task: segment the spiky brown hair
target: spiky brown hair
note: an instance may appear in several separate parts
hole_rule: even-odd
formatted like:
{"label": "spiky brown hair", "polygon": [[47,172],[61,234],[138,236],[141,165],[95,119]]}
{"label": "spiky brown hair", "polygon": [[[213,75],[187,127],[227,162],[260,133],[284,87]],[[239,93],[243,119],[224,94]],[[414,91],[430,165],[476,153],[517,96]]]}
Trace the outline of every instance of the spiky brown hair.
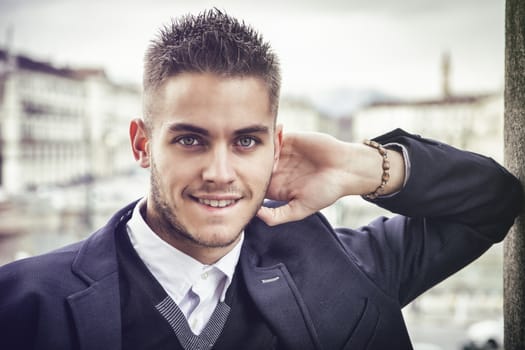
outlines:
{"label": "spiky brown hair", "polygon": [[152,103],[153,97],[168,78],[184,72],[207,72],[229,77],[242,76],[253,76],[263,79],[268,87],[272,112],[276,115],[278,106],[281,78],[278,59],[268,43],[264,41],[261,35],[251,27],[215,8],[203,12],[197,15],[188,15],[172,20],[170,24],[161,28],[157,37],[152,41],[145,54],[143,82],[144,100],[144,115],[147,125],[153,108]]}

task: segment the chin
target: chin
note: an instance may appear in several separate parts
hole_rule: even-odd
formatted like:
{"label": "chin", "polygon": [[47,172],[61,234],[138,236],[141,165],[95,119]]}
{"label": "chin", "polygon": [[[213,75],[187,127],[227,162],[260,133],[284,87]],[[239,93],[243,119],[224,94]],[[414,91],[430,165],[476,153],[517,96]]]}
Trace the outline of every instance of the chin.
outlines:
{"label": "chin", "polygon": [[199,232],[199,234],[193,236],[194,242],[200,245],[208,247],[226,247],[236,242],[240,236],[242,228],[209,227],[208,227],[207,228],[195,229],[197,230],[192,232]]}
{"label": "chin", "polygon": [[214,237],[210,239],[202,239],[196,238],[196,243],[202,246],[210,248],[224,248],[232,245],[237,242],[238,239],[240,235],[240,232],[239,234],[235,236],[225,237],[222,236],[218,237]]}

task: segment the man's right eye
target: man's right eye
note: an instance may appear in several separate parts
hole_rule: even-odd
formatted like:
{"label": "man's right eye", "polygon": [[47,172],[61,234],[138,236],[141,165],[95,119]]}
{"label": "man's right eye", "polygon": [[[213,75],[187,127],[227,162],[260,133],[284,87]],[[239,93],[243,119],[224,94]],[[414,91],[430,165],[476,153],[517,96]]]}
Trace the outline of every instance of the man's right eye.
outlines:
{"label": "man's right eye", "polygon": [[202,144],[198,138],[193,136],[181,136],[176,139],[175,142],[184,146],[197,146]]}

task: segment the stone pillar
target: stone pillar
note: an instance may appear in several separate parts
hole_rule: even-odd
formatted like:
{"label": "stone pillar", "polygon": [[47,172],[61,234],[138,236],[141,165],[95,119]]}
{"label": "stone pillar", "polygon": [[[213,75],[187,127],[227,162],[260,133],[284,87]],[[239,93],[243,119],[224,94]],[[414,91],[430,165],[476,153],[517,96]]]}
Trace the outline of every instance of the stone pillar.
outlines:
{"label": "stone pillar", "polygon": [[[505,54],[505,113],[504,120],[505,162],[507,168],[517,176],[524,184],[525,176],[525,0],[506,0]],[[504,244],[504,284],[505,350],[525,350],[525,213],[522,211]]]}

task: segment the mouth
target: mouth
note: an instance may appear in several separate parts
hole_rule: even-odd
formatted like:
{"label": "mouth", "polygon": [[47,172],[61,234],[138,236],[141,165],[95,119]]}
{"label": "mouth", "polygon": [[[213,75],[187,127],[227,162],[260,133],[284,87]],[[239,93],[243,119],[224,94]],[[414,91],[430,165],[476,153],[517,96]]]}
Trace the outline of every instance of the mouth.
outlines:
{"label": "mouth", "polygon": [[214,208],[223,208],[231,206],[235,204],[238,200],[239,199],[212,199],[196,198],[197,201],[201,204]]}
{"label": "mouth", "polygon": [[199,194],[195,193],[193,194],[189,194],[189,198],[195,202],[206,208],[211,209],[222,209],[232,207],[244,197],[241,195],[235,195],[230,193],[226,194],[221,194],[217,193],[215,194],[207,193],[203,193]]}

